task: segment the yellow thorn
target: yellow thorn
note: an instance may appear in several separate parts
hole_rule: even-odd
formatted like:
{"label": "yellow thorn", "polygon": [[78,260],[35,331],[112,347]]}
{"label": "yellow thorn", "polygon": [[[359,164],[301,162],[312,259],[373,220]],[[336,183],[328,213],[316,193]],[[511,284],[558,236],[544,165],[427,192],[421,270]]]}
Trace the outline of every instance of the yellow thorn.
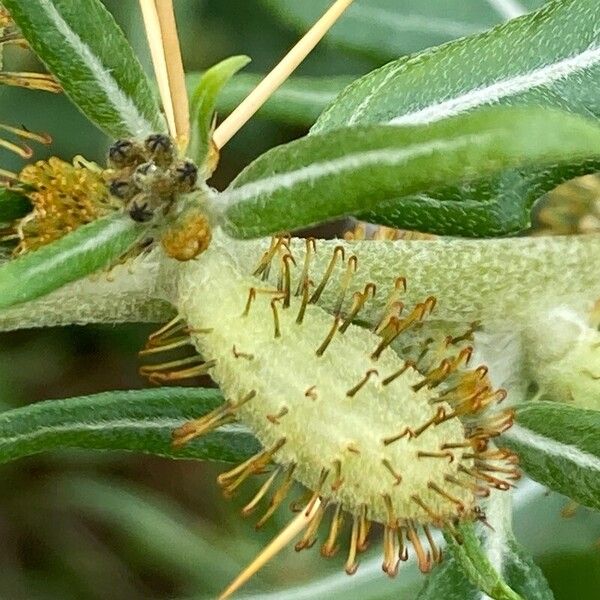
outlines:
{"label": "yellow thorn", "polygon": [[271,96],[288,78],[311,52],[352,3],[354,0],[337,0],[321,18],[289,52],[281,61],[258,85],[215,131],[213,137],[213,142],[220,151],[228,142],[262,106]]}
{"label": "yellow thorn", "polygon": [[178,34],[173,5],[173,0],[155,0],[162,35],[162,39],[166,60],[166,64],[173,108],[176,133],[174,136],[177,141],[180,150],[184,152],[188,145],[190,133],[190,124],[189,103],[185,81],[185,77]]}
{"label": "yellow thorn", "polygon": [[177,136],[177,129],[168,69],[160,21],[155,0],[139,0],[140,7],[153,64],[155,76],[156,77],[170,135],[175,139]]}
{"label": "yellow thorn", "polygon": [[219,597],[219,600],[225,600],[230,597],[246,583],[265,565],[308,526],[317,512],[321,504],[321,500],[317,498],[312,504],[308,513],[305,508],[291,521],[289,525],[280,532],[254,560],[251,564],[242,571],[238,576],[222,593]]}

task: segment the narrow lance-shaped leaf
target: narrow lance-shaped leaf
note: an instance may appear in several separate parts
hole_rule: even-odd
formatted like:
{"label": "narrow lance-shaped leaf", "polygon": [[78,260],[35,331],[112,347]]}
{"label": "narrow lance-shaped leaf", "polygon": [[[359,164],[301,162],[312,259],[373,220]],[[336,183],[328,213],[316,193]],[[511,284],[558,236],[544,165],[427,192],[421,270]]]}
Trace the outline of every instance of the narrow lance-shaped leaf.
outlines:
{"label": "narrow lance-shaped leaf", "polygon": [[31,209],[31,203],[22,194],[4,187],[0,186],[0,223],[6,223],[22,217]]}
{"label": "narrow lance-shaped leaf", "polygon": [[[509,586],[524,598],[534,598],[538,600],[553,600],[554,597],[540,569],[534,562],[529,553],[511,536],[502,550],[504,565],[504,578]],[[465,574],[459,561],[450,555],[425,581],[424,586],[416,600],[438,600],[442,598],[446,600],[482,600],[482,594]]]}
{"label": "narrow lance-shaped leaf", "polygon": [[[216,104],[221,90],[236,73],[250,62],[250,58],[246,56],[233,56],[219,63],[211,68],[202,75],[191,96],[192,137],[190,145],[189,154],[198,164],[203,164],[210,156],[212,131]],[[208,168],[211,173],[212,169]]]}
{"label": "narrow lance-shaped leaf", "polygon": [[600,33],[597,28],[600,6],[595,0],[555,0],[537,11],[481,34],[456,41],[411,57],[404,57],[366,75],[346,88],[323,114],[313,129],[314,133],[349,125],[382,122],[411,125],[436,122],[483,106],[499,103],[550,106],[600,116],[600,100],[594,91],[600,79]]}
{"label": "narrow lance-shaped leaf", "polygon": [[158,388],[146,390],[113,392],[62,400],[51,400],[0,413],[0,462],[6,462],[44,451],[67,448],[78,448],[98,450],[120,450],[145,453],[174,458],[223,460],[232,462],[246,459],[259,449],[259,444],[251,434],[236,426],[225,427],[194,441],[179,449],[174,449],[171,444],[171,432],[187,421],[199,417],[220,405],[224,401],[218,390],[193,388]]}
{"label": "narrow lance-shaped leaf", "polygon": [[[224,228],[235,237],[252,237],[293,229],[376,208],[391,197],[405,196],[443,185],[477,181],[506,169],[597,156],[599,152],[600,124],[553,110],[496,107],[424,126],[407,127],[374,125],[342,129],[305,138],[274,149],[261,156],[237,177],[215,204],[215,209],[223,211]],[[426,203],[421,212],[423,222],[441,234],[453,227],[453,222],[439,222],[435,213],[429,216]],[[474,234],[487,225],[488,213],[483,212],[464,225]]]}
{"label": "narrow lance-shaped leaf", "polygon": [[88,118],[112,137],[135,136],[141,137],[153,132],[164,130],[164,123],[151,85],[124,35],[100,0],[2,0],[5,6],[33,49],[61,84],[65,92]]}
{"label": "narrow lance-shaped leaf", "polygon": [[456,564],[476,588],[484,592],[495,600],[524,600],[504,580],[500,574],[494,569],[485,553],[476,533],[474,524],[467,522],[456,527],[461,539],[459,544],[453,535],[444,533]]}
{"label": "narrow lance-shaped leaf", "polygon": [[50,292],[74,280],[79,279],[115,262],[143,236],[148,228],[135,222],[127,216],[119,213],[95,221],[79,228],[56,241],[5,263],[0,266],[0,309],[32,300]]}
{"label": "narrow lance-shaped leaf", "polygon": [[502,442],[518,453],[523,470],[532,478],[546,486],[570,497],[582,504],[600,510],[600,411],[587,410],[552,402],[533,401],[518,409],[516,423],[502,438]]}
{"label": "narrow lance-shaped leaf", "polygon": [[524,599],[553,600],[553,595],[541,571],[527,551],[516,540],[512,531],[512,495],[503,491],[494,490],[483,506],[486,517],[486,526],[480,525],[475,529],[471,526],[462,529],[461,533],[465,538],[464,548],[458,547],[453,539],[449,540],[451,552],[447,561],[428,577],[417,600],[431,600],[435,598],[443,598],[449,600],[482,600],[481,590],[497,590],[499,598],[512,593],[520,594]]}
{"label": "narrow lance-shaped leaf", "polygon": [[[352,77],[345,76],[321,77],[294,76],[288,79],[269,99],[258,112],[256,116],[281,122],[287,124],[305,127],[313,125],[319,116],[344,88],[352,82]],[[221,114],[227,114],[233,111],[240,103],[258,84],[264,76],[252,73],[237,73],[221,90],[216,101],[216,109]],[[202,77],[203,73],[192,73],[187,76],[188,91],[192,95]]]}
{"label": "narrow lance-shaped leaf", "polygon": [[537,600],[554,600],[554,596],[546,579],[542,571],[534,561],[530,553],[516,540],[514,536],[510,535],[507,539],[504,554],[503,575],[508,584],[517,592],[525,598],[534,598]]}
{"label": "narrow lance-shaped leaf", "polygon": [[[363,52],[383,60],[396,58],[401,55],[482,31],[506,20],[514,18],[542,4],[544,0],[361,0],[350,7],[344,17],[328,36],[328,40],[339,46]],[[330,4],[330,0],[261,0],[278,18],[304,32]]]}
{"label": "narrow lance-shaped leaf", "polygon": [[[600,83],[600,32],[596,26],[600,15],[600,4],[595,0],[558,0],[533,13],[482,34],[473,36],[409,57],[401,58],[367,75],[347,88],[323,114],[313,129],[315,134],[344,126],[370,123],[423,124],[438,122],[492,104],[528,105],[558,108],[587,115],[600,116],[600,102],[595,91]],[[456,186],[425,190],[417,197],[399,199],[391,198],[375,210],[361,215],[368,220],[405,228],[421,228],[425,225],[421,213],[423,206],[438,221],[451,221],[456,225],[446,233],[466,236],[470,232],[459,224],[473,217],[478,221],[481,210],[489,211],[507,223],[505,230],[491,222],[478,235],[495,235],[518,231],[529,226],[531,204],[544,193],[565,180],[600,169],[599,161],[575,161],[571,164],[537,170],[505,172],[476,185]]]}

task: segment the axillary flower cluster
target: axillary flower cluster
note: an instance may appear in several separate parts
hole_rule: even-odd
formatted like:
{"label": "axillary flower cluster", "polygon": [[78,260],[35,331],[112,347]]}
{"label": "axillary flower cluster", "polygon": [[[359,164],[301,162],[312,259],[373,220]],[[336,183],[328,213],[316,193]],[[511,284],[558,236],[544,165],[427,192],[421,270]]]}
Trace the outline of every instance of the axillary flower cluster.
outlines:
{"label": "axillary flower cluster", "polygon": [[192,160],[178,157],[175,143],[168,135],[157,133],[149,136],[142,142],[126,139],[118,141],[110,147],[108,157],[109,169],[106,173],[111,194],[125,202],[128,214],[134,221],[143,223],[154,220],[157,215],[168,225],[162,229],[161,242],[167,255],[181,261],[191,260],[207,248],[211,239],[211,230],[208,218],[201,209],[193,203],[186,206],[181,197],[194,191],[198,183],[198,168]]}
{"label": "axillary flower cluster", "polygon": [[[211,231],[208,219],[200,209],[176,200],[196,189],[198,181],[198,168],[191,160],[178,158],[174,143],[168,135],[158,133],[149,136],[143,141],[126,139],[118,140],[109,149],[106,169],[77,156],[71,164],[55,157],[28,165],[15,177],[12,186],[28,198],[32,206],[31,212],[13,224],[4,239],[18,239],[14,254],[19,255],[51,243],[81,226],[118,211],[125,211],[132,220],[140,223],[157,222],[158,236],[167,255],[178,260],[190,260],[207,248],[211,238]],[[36,135],[36,140],[46,142],[46,137]]]}

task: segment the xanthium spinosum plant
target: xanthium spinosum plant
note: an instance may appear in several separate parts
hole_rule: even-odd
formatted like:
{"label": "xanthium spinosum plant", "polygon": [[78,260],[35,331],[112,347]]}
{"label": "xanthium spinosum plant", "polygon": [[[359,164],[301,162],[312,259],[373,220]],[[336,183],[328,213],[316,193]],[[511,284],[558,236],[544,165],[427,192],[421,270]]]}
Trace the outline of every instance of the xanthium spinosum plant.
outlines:
{"label": "xanthium spinosum plant", "polygon": [[[295,481],[308,490],[291,522],[222,595],[230,595],[292,539],[298,550],[311,547],[320,536],[322,555],[335,555],[346,520],[350,522],[345,568],[351,575],[378,528],[383,530],[383,571],[392,577],[411,555],[425,573],[443,558],[435,528],[442,529],[452,558],[433,572],[419,597],[424,599],[449,580],[456,597],[552,598],[547,582],[510,532],[511,497],[522,473],[590,508],[600,508],[600,281],[595,260],[600,256],[600,234],[592,227],[565,235],[528,235],[533,204],[561,183],[599,170],[600,106],[595,92],[600,81],[600,7],[595,0],[553,0],[530,14],[515,15],[517,3],[497,3],[505,23],[390,62],[345,87],[338,95],[290,93],[294,86],[320,89],[317,81],[285,79],[339,18],[331,35],[341,44],[398,55],[401,50],[377,34],[356,36],[363,15],[382,10],[377,2],[271,1],[268,6],[303,27],[327,11],[277,68],[217,128],[214,110],[249,59],[233,56],[204,73],[184,80],[171,1],[140,0],[162,106],[125,37],[99,0],[2,0],[0,44],[28,44],[50,74],[1,72],[0,82],[64,93],[113,140],[104,167],[76,156],[71,163],[56,157],[26,165],[19,174],[1,170],[0,206],[4,251],[0,272],[0,326],[3,330],[71,324],[168,321],[146,343],[142,373],[158,386],[209,374],[220,389],[165,388],[43,403],[0,415],[0,452],[5,461],[53,447],[130,448],[161,455],[238,461],[218,482],[229,497],[252,475],[266,476],[242,514],[261,512],[259,527],[285,502]],[[221,193],[206,184],[217,167],[221,148],[263,103],[275,115],[283,104],[303,122],[321,113],[307,136],[270,150],[254,161]],[[108,414],[158,418],[168,412],[181,426],[156,438],[139,427],[128,436],[114,434]],[[345,217],[361,221],[340,240],[298,239],[286,232]],[[49,143],[47,136],[5,124],[2,146],[29,160],[29,143]],[[72,439],[67,431],[81,413],[106,425]],[[561,223],[570,216],[568,205],[549,214]],[[185,359],[168,353],[188,349]]]}

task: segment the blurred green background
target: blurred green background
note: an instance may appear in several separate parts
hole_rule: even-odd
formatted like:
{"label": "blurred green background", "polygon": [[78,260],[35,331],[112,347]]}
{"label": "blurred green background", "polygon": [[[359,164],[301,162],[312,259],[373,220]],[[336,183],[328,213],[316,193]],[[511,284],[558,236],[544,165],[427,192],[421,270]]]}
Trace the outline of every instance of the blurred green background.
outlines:
{"label": "blurred green background", "polygon": [[[253,493],[247,488],[233,501],[223,500],[214,481],[223,465],[164,460],[141,456],[63,452],[29,458],[1,468],[0,516],[0,599],[70,599],[213,598],[290,517],[283,509],[264,531],[254,532],[253,523],[240,519],[239,510]],[[0,407],[4,409],[42,400],[111,390],[143,387],[136,355],[152,326],[91,327],[0,334]],[[600,587],[600,518],[581,508],[569,520],[559,514],[567,500],[535,488],[518,512],[515,530],[520,540],[535,553],[559,600],[597,598]],[[258,2],[242,0],[179,0],[177,4],[186,71],[199,71],[230,55],[242,53],[252,56],[251,72],[266,72],[298,37],[279,23]],[[272,598],[414,598],[422,582],[413,567],[407,567],[394,582],[383,577],[378,564],[378,548],[369,554],[354,579],[342,574],[343,557],[322,561],[316,548],[303,554],[288,550],[262,572],[245,591],[264,598],[273,589]],[[109,142],[61,96],[6,88],[0,90],[0,121],[51,133],[53,145],[36,153],[36,159],[52,154],[68,160],[77,153],[101,162]],[[248,162],[270,147],[303,134],[302,130],[256,119],[245,128],[225,150],[214,185],[221,188]],[[379,65],[376,60],[321,46],[301,68],[303,75],[360,75]],[[135,0],[106,0],[107,5],[119,21],[147,68],[150,64]],[[12,50],[6,57],[10,70],[38,69],[30,54]],[[3,168],[19,170],[23,163],[3,152],[0,161]]]}

